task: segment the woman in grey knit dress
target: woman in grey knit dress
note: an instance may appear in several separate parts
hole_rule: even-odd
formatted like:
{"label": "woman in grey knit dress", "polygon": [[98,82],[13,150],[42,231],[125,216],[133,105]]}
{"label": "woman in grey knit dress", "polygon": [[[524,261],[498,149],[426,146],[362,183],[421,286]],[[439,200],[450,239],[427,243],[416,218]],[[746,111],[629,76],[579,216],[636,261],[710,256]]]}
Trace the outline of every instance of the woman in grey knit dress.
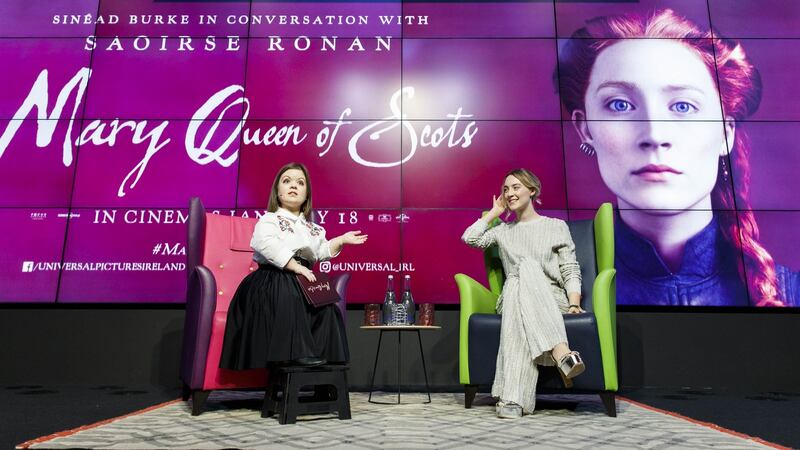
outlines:
{"label": "woman in grey knit dress", "polygon": [[[581,283],[580,269],[575,256],[575,247],[566,223],[562,220],[539,215],[533,206],[542,191],[539,178],[526,169],[517,169],[506,175],[501,196],[493,198],[493,206],[489,213],[466,229],[462,237],[463,241],[471,246],[484,249],[497,244],[506,277],[502,292],[496,304],[497,312],[502,314],[501,336],[492,395],[499,398],[496,411],[499,417],[514,418],[533,411],[535,407],[535,394],[538,375],[537,365],[556,365],[567,387],[571,386],[570,379],[582,373],[585,367],[578,353],[569,350],[562,313],[580,313]],[[506,210],[515,213],[516,220],[489,228],[489,224],[502,215]]]}

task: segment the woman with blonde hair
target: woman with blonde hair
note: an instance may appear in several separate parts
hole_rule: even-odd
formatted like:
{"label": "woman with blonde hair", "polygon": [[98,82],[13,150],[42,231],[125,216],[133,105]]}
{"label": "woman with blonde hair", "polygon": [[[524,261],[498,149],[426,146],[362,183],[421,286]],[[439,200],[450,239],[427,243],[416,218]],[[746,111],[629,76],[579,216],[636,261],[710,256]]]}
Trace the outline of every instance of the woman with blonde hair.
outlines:
{"label": "woman with blonde hair", "polygon": [[[562,220],[539,215],[534,206],[541,193],[541,183],[536,175],[525,169],[515,169],[505,177],[501,195],[493,198],[492,208],[486,215],[467,228],[462,237],[463,241],[471,246],[484,249],[497,244],[506,278],[496,309],[502,315],[500,343],[491,395],[498,398],[497,415],[502,418],[516,418],[534,411],[538,372],[537,365],[556,365],[566,385],[571,386],[571,379],[584,371],[585,367],[578,353],[569,349],[562,313],[581,313],[581,277],[574,246],[567,224]],[[515,220],[490,227],[505,211],[515,214]]]}

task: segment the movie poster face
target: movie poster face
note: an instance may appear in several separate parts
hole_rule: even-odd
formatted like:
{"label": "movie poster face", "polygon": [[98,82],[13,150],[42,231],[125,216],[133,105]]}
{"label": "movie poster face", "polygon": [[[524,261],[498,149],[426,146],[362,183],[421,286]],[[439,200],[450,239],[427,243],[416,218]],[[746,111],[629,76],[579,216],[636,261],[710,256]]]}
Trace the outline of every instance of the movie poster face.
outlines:
{"label": "movie poster face", "polygon": [[315,218],[330,238],[355,229],[370,235],[367,245],[346,247],[340,256],[316,269],[352,275],[347,297],[351,303],[380,303],[387,276],[410,274],[417,303],[456,304],[459,299],[453,276],[460,272],[486,283],[483,254],[460,241],[461,233],[488,208],[510,170],[523,167],[537,174],[543,184],[539,213],[567,220],[589,219],[604,201],[614,204],[618,304],[644,306],[800,306],[800,248],[794,235],[800,224],[800,157],[795,148],[800,128],[799,37],[800,3],[788,0],[698,0],[475,2],[394,1],[358,2],[241,2],[132,0],[14,1],[0,3],[0,57],[4,62],[0,113],[0,301],[20,303],[180,303],[185,300],[188,199],[199,196],[209,213],[257,218],[265,214],[275,173],[289,161],[305,164],[313,181]]}

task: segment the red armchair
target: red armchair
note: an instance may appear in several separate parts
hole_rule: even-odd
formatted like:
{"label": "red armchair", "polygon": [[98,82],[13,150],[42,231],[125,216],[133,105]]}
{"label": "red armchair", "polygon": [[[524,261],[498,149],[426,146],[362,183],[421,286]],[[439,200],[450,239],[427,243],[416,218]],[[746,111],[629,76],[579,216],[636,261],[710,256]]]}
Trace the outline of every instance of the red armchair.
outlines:
{"label": "red armchair", "polygon": [[[183,383],[183,401],[192,398],[192,415],[199,415],[211,391],[222,389],[258,388],[266,386],[268,374],[265,369],[238,371],[220,369],[219,364],[229,304],[241,280],[251,271],[256,269],[257,265],[252,259],[252,250],[249,244],[257,219],[236,217],[207,213],[198,197],[190,200],[187,247],[187,274],[188,282],[180,377]],[[344,294],[350,274],[343,274],[333,280],[342,300],[338,305],[344,319],[345,307]]]}

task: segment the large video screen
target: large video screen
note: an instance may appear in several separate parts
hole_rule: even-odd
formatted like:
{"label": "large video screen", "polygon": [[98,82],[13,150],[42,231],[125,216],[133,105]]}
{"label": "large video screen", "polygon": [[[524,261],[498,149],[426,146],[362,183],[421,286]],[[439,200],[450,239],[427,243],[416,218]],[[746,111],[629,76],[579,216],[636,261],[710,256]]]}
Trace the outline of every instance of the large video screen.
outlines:
{"label": "large video screen", "polygon": [[223,215],[258,217],[266,213],[271,183],[278,169],[290,161],[306,164],[314,184],[315,217],[331,237],[356,228],[371,236],[366,246],[350,246],[321,270],[352,273],[348,302],[380,303],[388,274],[410,274],[417,303],[457,303],[456,272],[486,282],[483,254],[460,241],[461,233],[490,207],[509,171],[523,166],[538,175],[543,184],[539,213],[567,220],[587,219],[604,202],[614,203],[617,301],[621,306],[800,306],[800,246],[794,236],[800,225],[800,153],[795,149],[800,131],[800,2],[789,0],[494,1],[478,2],[390,1],[305,1],[11,0],[0,3],[0,57],[3,63],[0,113],[0,303],[179,303],[185,301],[187,210],[190,197],[200,197],[208,210]]}

